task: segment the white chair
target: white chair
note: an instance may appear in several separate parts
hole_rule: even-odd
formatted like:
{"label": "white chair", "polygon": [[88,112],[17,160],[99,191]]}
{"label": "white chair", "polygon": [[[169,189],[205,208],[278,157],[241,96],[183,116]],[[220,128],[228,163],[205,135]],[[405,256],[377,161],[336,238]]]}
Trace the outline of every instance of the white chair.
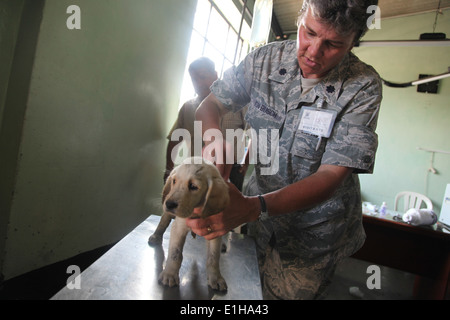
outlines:
{"label": "white chair", "polygon": [[424,195],[414,192],[407,191],[403,191],[403,192],[398,193],[395,198],[395,204],[394,211],[398,211],[399,207],[398,205],[400,202],[401,198],[403,198],[403,211],[406,212],[409,208],[421,209],[423,202],[426,206],[426,209],[432,210],[434,208],[430,199]]}

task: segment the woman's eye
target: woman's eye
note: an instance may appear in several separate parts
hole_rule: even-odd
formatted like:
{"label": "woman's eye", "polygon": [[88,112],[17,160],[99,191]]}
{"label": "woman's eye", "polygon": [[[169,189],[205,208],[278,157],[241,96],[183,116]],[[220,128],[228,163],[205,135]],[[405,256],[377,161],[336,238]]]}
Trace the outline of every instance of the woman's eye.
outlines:
{"label": "woman's eye", "polygon": [[191,183],[190,182],[188,186],[189,190],[195,191],[193,190],[198,190],[198,188],[195,184]]}
{"label": "woman's eye", "polygon": [[338,49],[338,48],[342,47],[340,45],[332,43],[333,42],[329,42],[327,43],[329,47]]}

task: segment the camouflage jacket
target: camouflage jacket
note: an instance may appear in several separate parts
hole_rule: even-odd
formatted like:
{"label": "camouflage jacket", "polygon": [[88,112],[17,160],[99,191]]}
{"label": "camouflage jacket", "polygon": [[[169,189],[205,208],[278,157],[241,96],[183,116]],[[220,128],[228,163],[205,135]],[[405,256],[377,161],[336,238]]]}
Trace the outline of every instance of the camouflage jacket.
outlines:
{"label": "camouflage jacket", "polygon": [[[258,49],[249,54],[240,65],[225,72],[223,79],[215,82],[211,90],[228,110],[236,111],[249,104],[245,120],[257,133],[259,129],[277,130],[279,138],[276,146],[271,144],[270,134],[268,133],[267,143],[271,151],[272,164],[278,161],[277,167],[269,174],[262,174],[261,170],[268,166],[258,162],[255,166],[255,175],[249,184],[248,193],[252,195],[268,193],[305,178],[316,172],[321,164],[327,164],[354,168],[354,172],[339,188],[331,198],[313,208],[271,218],[263,223],[266,232],[257,239],[265,243],[274,231],[281,252],[288,254],[303,252],[306,256],[321,255],[325,251],[340,248],[340,252],[345,255],[351,254],[361,246],[365,237],[361,222],[361,204],[359,180],[356,173],[372,173],[378,141],[375,131],[382,94],[382,84],[379,76],[373,68],[363,63],[351,52],[311,90],[302,96],[301,73],[297,60],[297,49],[296,40],[273,43]],[[334,110],[337,114],[330,138],[322,138],[298,130],[300,121],[300,113],[303,107],[321,108],[325,110]],[[307,235],[306,228],[311,228],[327,221],[332,222],[333,228],[317,229],[314,234]]]}

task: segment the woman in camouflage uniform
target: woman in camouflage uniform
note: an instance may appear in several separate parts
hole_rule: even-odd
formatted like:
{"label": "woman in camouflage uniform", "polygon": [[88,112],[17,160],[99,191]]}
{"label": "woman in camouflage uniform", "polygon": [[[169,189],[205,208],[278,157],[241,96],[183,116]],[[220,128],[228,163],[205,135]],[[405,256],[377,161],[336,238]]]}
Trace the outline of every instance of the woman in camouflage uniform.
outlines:
{"label": "woman in camouflage uniform", "polygon": [[[364,243],[365,235],[362,225],[361,201],[358,174],[372,173],[378,141],[375,131],[382,95],[381,79],[374,69],[358,59],[351,50],[367,30],[368,7],[378,1],[350,0],[305,0],[299,19],[298,40],[271,43],[250,53],[239,66],[230,69],[211,88],[212,92],[198,109],[197,120],[203,120],[203,131],[218,127],[221,115],[228,111],[236,112],[248,104],[246,120],[257,133],[259,129],[275,130],[279,138],[276,145],[269,146],[278,163],[277,170],[263,175],[264,164],[257,163],[244,196],[230,185],[231,204],[223,213],[206,219],[194,219],[186,221],[194,232],[208,239],[216,238],[244,222],[252,222],[250,228],[256,239],[264,299],[313,299],[322,297],[338,262],[357,251]],[[229,167],[218,165],[226,178]]]}

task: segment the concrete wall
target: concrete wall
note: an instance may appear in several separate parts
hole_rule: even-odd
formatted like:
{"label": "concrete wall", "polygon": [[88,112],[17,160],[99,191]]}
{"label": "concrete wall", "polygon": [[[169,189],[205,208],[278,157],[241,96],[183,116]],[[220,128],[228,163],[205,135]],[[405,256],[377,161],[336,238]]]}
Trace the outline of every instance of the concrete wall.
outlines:
{"label": "concrete wall", "polygon": [[[0,76],[0,117],[1,123],[0,140],[1,164],[0,245],[1,271],[7,279],[34,269],[119,240],[150,214],[159,213],[160,194],[165,154],[166,134],[176,115],[181,84],[196,4],[196,0],[94,0],[1,0],[0,5],[1,58],[2,70],[9,70],[8,77]],[[66,20],[72,16],[65,12],[70,5],[78,5],[81,10],[81,30],[68,30]]]}

